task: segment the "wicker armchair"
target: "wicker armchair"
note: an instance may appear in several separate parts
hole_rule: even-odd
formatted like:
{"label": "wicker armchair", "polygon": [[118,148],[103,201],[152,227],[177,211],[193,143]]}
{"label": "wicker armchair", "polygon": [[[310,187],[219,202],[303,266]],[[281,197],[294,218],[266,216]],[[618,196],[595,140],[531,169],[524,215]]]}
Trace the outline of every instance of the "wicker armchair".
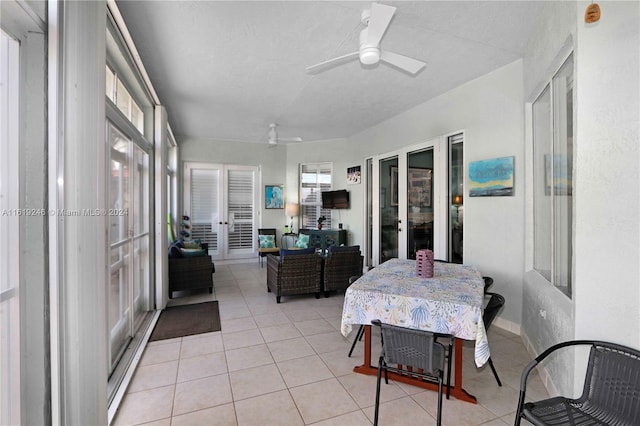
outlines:
{"label": "wicker armchair", "polygon": [[349,247],[330,247],[328,251],[328,257],[325,259],[323,277],[323,291],[326,298],[329,291],[343,291],[351,285],[349,281],[350,277],[362,275],[363,265],[363,257],[360,252],[359,246],[353,246]]}
{"label": "wicker armchair", "polygon": [[169,258],[169,299],[173,298],[172,292],[204,288],[209,288],[209,293],[213,293],[212,260],[210,255],[178,258]]}
{"label": "wicker armchair", "polygon": [[315,293],[317,299],[319,297],[322,283],[321,280],[322,258],[318,255],[314,253],[309,253],[304,250],[292,251],[295,253],[287,254],[283,249],[280,257],[272,255],[267,255],[267,288],[269,292],[275,293],[277,303],[281,303],[281,296]]}

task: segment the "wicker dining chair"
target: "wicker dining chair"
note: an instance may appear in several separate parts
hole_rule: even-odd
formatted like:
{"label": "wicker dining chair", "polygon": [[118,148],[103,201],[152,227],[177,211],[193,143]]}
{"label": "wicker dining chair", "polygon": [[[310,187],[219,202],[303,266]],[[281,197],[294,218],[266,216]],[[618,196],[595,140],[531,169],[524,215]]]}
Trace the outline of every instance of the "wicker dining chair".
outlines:
{"label": "wicker dining chair", "polygon": [[[598,425],[640,425],[640,351],[624,346],[608,342],[589,340],[575,340],[560,343],[550,347],[528,364],[521,375],[519,398],[514,425],[519,426],[522,418],[535,425],[579,425],[583,426]],[[572,346],[591,346],[588,361],[582,395],[576,399],[558,396],[535,402],[525,402],[528,375],[547,357],[558,350]]]}
{"label": "wicker dining chair", "polygon": [[[385,383],[388,383],[388,371],[402,374],[415,376],[427,380],[435,380],[438,384],[437,425],[441,425],[443,375],[445,359],[445,349],[443,345],[437,342],[433,333],[426,331],[406,328],[383,323],[379,320],[373,320],[371,324],[379,326],[381,330],[382,349],[378,365],[374,422],[374,426],[378,425],[381,379],[381,372],[385,371]],[[395,367],[388,365],[394,363]]]}

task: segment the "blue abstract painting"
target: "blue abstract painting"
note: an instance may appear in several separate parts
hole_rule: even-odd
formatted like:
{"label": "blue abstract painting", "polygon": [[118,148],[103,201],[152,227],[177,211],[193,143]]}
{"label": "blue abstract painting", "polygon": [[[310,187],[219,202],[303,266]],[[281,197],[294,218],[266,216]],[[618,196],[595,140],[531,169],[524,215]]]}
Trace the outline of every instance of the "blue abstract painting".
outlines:
{"label": "blue abstract painting", "polygon": [[514,184],[514,156],[471,162],[469,165],[469,196],[473,197],[486,196],[512,196]]}

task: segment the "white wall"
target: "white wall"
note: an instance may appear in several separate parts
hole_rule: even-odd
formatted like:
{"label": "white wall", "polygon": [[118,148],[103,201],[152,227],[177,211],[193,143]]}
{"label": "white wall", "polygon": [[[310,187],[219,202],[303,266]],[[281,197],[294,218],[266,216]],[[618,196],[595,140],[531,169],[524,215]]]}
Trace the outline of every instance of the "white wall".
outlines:
{"label": "white wall", "polygon": [[640,216],[639,212],[640,186],[640,131],[640,60],[640,2],[605,2],[601,5],[603,18],[595,25],[585,25],[582,20],[582,12],[589,3],[580,2],[576,13],[578,48],[578,71],[576,76],[578,121],[577,126],[575,273],[575,317],[577,338],[598,338],[622,343],[636,348],[640,347]]}

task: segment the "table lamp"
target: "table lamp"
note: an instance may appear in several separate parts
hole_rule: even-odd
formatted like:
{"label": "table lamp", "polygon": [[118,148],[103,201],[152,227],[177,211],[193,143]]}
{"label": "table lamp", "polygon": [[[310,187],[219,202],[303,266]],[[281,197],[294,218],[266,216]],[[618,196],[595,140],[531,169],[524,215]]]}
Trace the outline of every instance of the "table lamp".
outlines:
{"label": "table lamp", "polygon": [[290,232],[294,234],[293,222],[293,218],[298,215],[299,211],[299,207],[297,203],[287,203],[286,206],[286,215],[291,217]]}

